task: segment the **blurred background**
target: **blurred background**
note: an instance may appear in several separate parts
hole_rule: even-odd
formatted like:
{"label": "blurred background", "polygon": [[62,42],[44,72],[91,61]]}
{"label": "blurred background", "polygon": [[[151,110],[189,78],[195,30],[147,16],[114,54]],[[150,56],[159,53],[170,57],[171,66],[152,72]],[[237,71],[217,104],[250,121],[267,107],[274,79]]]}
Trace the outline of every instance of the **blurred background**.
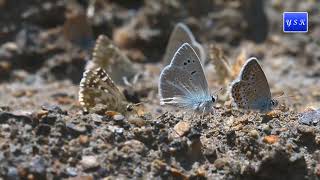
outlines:
{"label": "blurred background", "polygon": [[[307,108],[320,108],[320,0],[135,0],[0,0],[0,179],[58,179],[69,178],[90,180],[103,178],[110,179],[294,179],[320,179],[320,123],[306,116],[310,126],[298,123],[298,113],[305,112]],[[166,65],[163,58],[170,35],[174,27],[179,22],[186,24],[206,50],[207,58],[203,65],[210,88],[213,93],[223,86],[224,90],[218,93],[220,101],[216,105],[218,115],[190,120],[179,114],[167,112],[159,105],[158,80],[161,69]],[[105,109],[98,107],[96,113],[83,113],[78,98],[79,85],[86,65],[91,59],[96,40],[101,34],[106,35],[137,68],[143,75],[137,82],[122,89],[128,101],[135,103],[142,102],[142,110],[128,117],[113,111],[106,113]],[[231,82],[236,78],[245,60],[252,56],[257,57],[267,77],[272,93],[284,92],[282,99],[289,100],[288,106],[273,115],[246,114],[231,107],[227,91]],[[309,33],[282,33],[282,15],[283,11],[307,11],[309,15]],[[224,60],[233,68],[232,74],[227,76],[222,68],[214,68]],[[132,67],[120,67],[117,71]]]}
{"label": "blurred background", "polygon": [[[296,0],[289,1],[273,0],[268,1],[256,0],[204,0],[200,1],[192,0],[187,1],[175,0],[150,0],[146,1],[140,0],[131,1],[119,0],[93,0],[89,1],[81,0],[57,1],[45,0],[0,0],[0,88],[0,97],[3,104],[15,104],[12,99],[27,95],[31,97],[35,94],[17,90],[20,86],[28,86],[44,88],[46,84],[56,83],[57,88],[61,86],[74,88],[70,96],[75,99],[77,90],[73,85],[79,85],[86,62],[91,59],[91,54],[96,38],[101,34],[107,35],[129,58],[132,62],[140,64],[152,64],[161,63],[170,34],[176,22],[183,22],[190,28],[199,42],[208,49],[210,45],[218,46],[222,50],[229,61],[233,62],[242,50],[246,50],[246,57],[255,56],[261,61],[270,84],[274,91],[283,90],[288,95],[293,95],[297,98],[293,101],[299,105],[310,106],[319,105],[320,39],[320,23],[319,13],[320,5],[319,1],[313,0],[300,1]],[[283,11],[307,11],[309,15],[309,33],[286,34],[282,32],[282,15]],[[208,78],[218,76],[211,73]],[[35,88],[33,91],[42,92]],[[12,96],[7,97],[9,91]],[[59,85],[63,82],[68,84]],[[16,91],[13,95],[12,89]]]}

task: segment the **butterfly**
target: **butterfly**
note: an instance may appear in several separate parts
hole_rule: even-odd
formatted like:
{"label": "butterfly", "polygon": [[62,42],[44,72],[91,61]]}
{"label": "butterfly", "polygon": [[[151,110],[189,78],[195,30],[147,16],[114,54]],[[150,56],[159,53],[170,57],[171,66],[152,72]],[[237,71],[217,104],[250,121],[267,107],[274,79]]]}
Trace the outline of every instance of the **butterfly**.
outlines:
{"label": "butterfly", "polygon": [[198,55],[200,56],[200,60],[203,62],[205,61],[206,55],[204,49],[201,44],[196,41],[195,38],[190,30],[185,24],[181,23],[177,23],[172,32],[170,36],[169,40],[164,57],[163,58],[165,62],[166,65],[170,63],[170,61],[172,58],[177,49],[184,43],[188,43],[193,47],[197,54]]}
{"label": "butterfly", "polygon": [[127,83],[125,82],[131,82],[139,72],[138,68],[132,63],[126,55],[122,53],[120,49],[114,45],[110,39],[106,36],[104,35],[100,35],[97,40],[93,51],[93,55],[92,60],[88,61],[88,62],[85,68],[86,70],[95,69],[100,67],[107,72],[110,76],[117,84],[122,85],[126,85]]}
{"label": "butterfly", "polygon": [[220,84],[225,84],[229,83],[230,79],[233,79],[237,77],[242,67],[246,61],[246,52],[243,48],[240,53],[237,57],[236,57],[234,62],[232,64],[229,59],[229,58],[226,57],[222,49],[215,46],[211,44],[209,47],[209,59],[210,61],[214,66],[215,71],[217,75],[216,79],[217,78]]}
{"label": "butterfly", "polygon": [[196,112],[200,112],[205,113],[211,112],[213,104],[217,101],[217,97],[210,94],[209,91],[207,81],[205,76],[203,70],[200,60],[196,53],[190,44],[184,43],[176,52],[173,57],[171,63],[165,67],[162,71],[160,75],[159,85],[160,103],[162,105],[168,104],[169,105],[174,105],[178,107],[192,109]]}
{"label": "butterfly", "polygon": [[248,59],[242,68],[240,74],[239,78],[232,83],[231,88],[231,94],[234,101],[239,108],[250,110],[257,110],[261,112],[267,112],[271,111],[274,107],[278,105],[278,100],[272,99],[271,95],[270,88],[265,75],[263,71],[256,58],[252,57],[252,58]]}
{"label": "butterfly", "polygon": [[108,109],[115,111],[122,112],[126,109],[127,105],[124,95],[120,91],[112,80],[110,76],[101,68],[97,68],[95,69],[91,69],[84,72],[83,77],[80,82],[79,97],[79,101],[85,112],[89,112],[92,108],[99,104],[107,105]]}

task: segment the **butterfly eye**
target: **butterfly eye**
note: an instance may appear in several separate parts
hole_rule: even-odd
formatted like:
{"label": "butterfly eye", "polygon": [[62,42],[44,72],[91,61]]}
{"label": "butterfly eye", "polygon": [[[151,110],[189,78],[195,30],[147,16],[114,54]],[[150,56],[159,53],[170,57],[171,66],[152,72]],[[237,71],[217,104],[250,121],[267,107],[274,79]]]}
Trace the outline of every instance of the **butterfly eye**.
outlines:
{"label": "butterfly eye", "polygon": [[212,100],[212,102],[215,102],[216,100],[214,96],[211,96]]}
{"label": "butterfly eye", "polygon": [[271,100],[271,105],[273,106],[277,106],[278,102],[275,100]]}

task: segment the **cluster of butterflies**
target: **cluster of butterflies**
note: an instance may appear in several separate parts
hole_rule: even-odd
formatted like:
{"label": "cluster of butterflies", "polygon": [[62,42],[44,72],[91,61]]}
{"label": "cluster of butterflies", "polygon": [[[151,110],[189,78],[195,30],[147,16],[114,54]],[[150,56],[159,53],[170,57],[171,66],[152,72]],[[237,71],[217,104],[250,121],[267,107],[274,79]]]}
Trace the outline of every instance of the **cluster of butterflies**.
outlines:
{"label": "cluster of butterflies", "polygon": [[[182,108],[191,109],[196,112],[203,113],[208,113],[212,112],[214,103],[217,101],[217,96],[210,93],[207,82],[201,62],[204,62],[206,56],[203,47],[197,42],[189,29],[183,23],[178,23],[171,34],[164,59],[168,65],[162,69],[159,80],[160,105],[173,105]],[[130,84],[139,70],[134,66],[106,36],[101,35],[98,39],[93,54],[93,59],[89,61],[80,84],[79,100],[85,111],[88,111],[97,104],[102,103],[106,103],[113,107],[117,111],[121,111],[126,108],[124,106],[125,97],[112,80],[113,79],[118,83]],[[238,108],[263,112],[271,111],[278,104],[277,100],[272,99],[268,82],[264,73],[256,58],[250,58],[243,66],[238,78],[231,84],[231,95]]]}

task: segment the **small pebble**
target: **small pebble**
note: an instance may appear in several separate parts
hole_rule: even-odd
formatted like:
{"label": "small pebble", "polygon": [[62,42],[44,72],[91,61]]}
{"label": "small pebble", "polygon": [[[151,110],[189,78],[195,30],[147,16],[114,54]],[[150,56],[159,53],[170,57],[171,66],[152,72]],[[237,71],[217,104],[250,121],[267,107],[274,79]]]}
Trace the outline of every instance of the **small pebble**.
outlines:
{"label": "small pebble", "polygon": [[94,122],[98,123],[102,123],[103,121],[103,116],[96,114],[91,114],[91,117]]}
{"label": "small pebble", "polygon": [[171,174],[178,179],[188,179],[188,176],[186,175],[181,171],[180,170],[173,167],[171,167],[170,170]]}
{"label": "small pebble", "polygon": [[267,133],[265,134],[270,134],[271,132],[271,127],[267,124],[263,124],[262,127],[263,132]]}
{"label": "small pebble", "polygon": [[125,117],[124,116],[120,114],[117,114],[113,116],[113,120],[117,121],[121,121],[124,120]]}
{"label": "small pebble", "polygon": [[73,177],[77,176],[77,169],[73,167],[67,167],[66,170],[66,174]]}
{"label": "small pebble", "polygon": [[[2,47],[2,48],[12,51],[17,51],[19,48],[17,44],[13,42],[7,42],[3,44]],[[2,3],[6,1],[2,0],[0,2],[0,4],[4,4],[6,3]]]}
{"label": "small pebble", "polygon": [[87,145],[89,142],[89,137],[85,135],[80,135],[79,138],[79,143],[82,145]]}
{"label": "small pebble", "polygon": [[315,131],[314,127],[307,126],[303,125],[299,125],[297,128],[298,132],[305,135],[310,135],[314,136],[315,132]]}
{"label": "small pebble", "polygon": [[257,139],[259,136],[259,132],[258,131],[254,129],[255,130],[251,130],[249,133],[249,135],[253,138]]}
{"label": "small pebble", "polygon": [[119,134],[122,134],[124,131],[124,129],[117,126],[113,126],[112,125],[108,126],[108,128],[111,132]]}
{"label": "small pebble", "polygon": [[175,131],[177,135],[181,137],[182,136],[186,134],[190,131],[190,125],[189,123],[184,121],[181,121],[175,125],[174,128]]}
{"label": "small pebble", "polygon": [[146,125],[146,121],[141,118],[135,117],[130,117],[128,120],[129,123],[139,127],[141,127]]}
{"label": "small pebble", "polygon": [[106,111],[104,114],[110,117],[114,117],[112,116],[119,114],[118,112],[114,111]]}
{"label": "small pebble", "polygon": [[59,106],[55,105],[44,105],[43,104],[42,109],[53,113],[61,114],[65,114],[65,113]]}
{"label": "small pebble", "polygon": [[137,140],[130,140],[128,141],[127,141],[124,143],[124,147],[121,149],[129,148],[131,152],[140,153],[144,151],[145,147],[143,143]]}
{"label": "small pebble", "polygon": [[283,111],[278,110],[274,110],[266,114],[268,116],[271,118],[279,118],[282,112]]}
{"label": "small pebble", "polygon": [[81,161],[80,162],[83,168],[85,169],[89,169],[99,167],[99,164],[97,160],[96,156],[83,156]]}
{"label": "small pebble", "polygon": [[263,142],[270,144],[273,144],[279,141],[279,137],[276,135],[268,135],[270,136],[266,136],[263,138]]}
{"label": "small pebble", "polygon": [[299,122],[300,124],[311,125],[316,125],[320,120],[320,109],[316,110],[307,109],[307,110],[299,115]]}
{"label": "small pebble", "polygon": [[85,134],[87,130],[88,129],[84,126],[78,125],[71,123],[67,123],[66,126],[71,134],[75,136],[82,134]]}
{"label": "small pebble", "polygon": [[224,159],[222,158],[218,158],[220,159],[216,159],[214,163],[215,167],[218,169],[223,169],[224,166],[227,165],[228,162]]}
{"label": "small pebble", "polygon": [[48,115],[48,111],[44,110],[40,110],[40,111],[35,112],[35,115],[37,119],[40,119]]}

